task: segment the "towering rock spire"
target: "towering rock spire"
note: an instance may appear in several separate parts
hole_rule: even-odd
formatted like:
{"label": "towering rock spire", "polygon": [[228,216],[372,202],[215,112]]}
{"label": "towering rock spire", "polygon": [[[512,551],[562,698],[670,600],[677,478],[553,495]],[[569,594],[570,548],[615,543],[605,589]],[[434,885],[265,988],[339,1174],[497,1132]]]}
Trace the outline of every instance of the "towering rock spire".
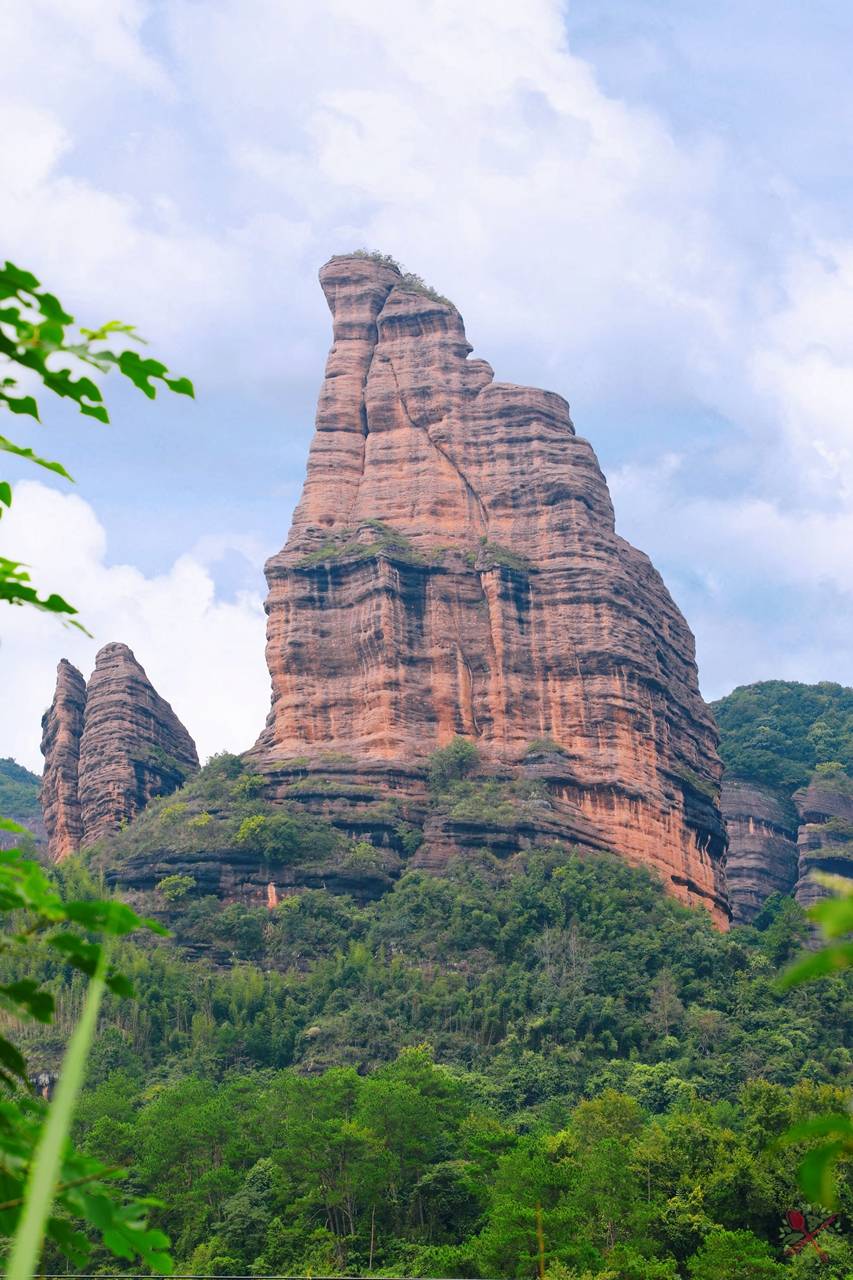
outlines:
{"label": "towering rock spire", "polygon": [[98,652],[95,668],[87,686],[87,702],[80,752],[79,793],[85,843],[89,844],[117,829],[122,823],[128,821],[154,797],[174,791],[199,764],[195,744],[169,704],[156,692],[131,650],[125,644],[110,643]]}
{"label": "towering rock spire", "polygon": [[41,749],[46,761],[40,795],[45,825],[48,835],[48,852],[55,862],[79,848],[83,832],[78,790],[79,759],[86,701],[85,677],[69,662],[63,658],[58,665],[56,688],[51,706],[42,718],[42,738]]}
{"label": "towering rock spire", "polygon": [[111,643],[97,653],[95,669],[86,687],[79,672],[67,662],[60,663],[55,698],[43,721],[42,751],[45,757],[42,799],[51,856],[56,860],[111,833],[141,810],[153,797],[172,793],[199,764],[194,742],[167,702],[156,691],[127,645]]}
{"label": "towering rock spire", "polygon": [[795,891],[797,900],[803,907],[809,907],[831,892],[815,878],[815,871],[853,879],[853,780],[839,767],[831,767],[816,771],[808,785],[795,793],[794,798],[801,824],[798,831],[799,875]]}
{"label": "towering rock spire", "polygon": [[[332,258],[319,275],[334,320],[334,338],[320,397],[305,486],[285,548],[268,562],[268,659],[272,680],[272,712],[254,753],[260,767],[294,757],[349,756],[414,788],[429,753],[458,734],[474,739],[488,768],[533,771],[548,787],[548,832],[618,853],[655,868],[678,896],[707,905],[721,923],[729,917],[721,868],[726,843],[717,797],[720,772],[713,721],[699,694],[692,634],[649,560],[617,535],[607,486],[590,444],[576,436],[565,399],[553,393],[496,382],[487,362],[473,359],[457,309],[381,261],[358,255]],[[445,831],[433,830],[420,857],[439,863],[451,846]]]}

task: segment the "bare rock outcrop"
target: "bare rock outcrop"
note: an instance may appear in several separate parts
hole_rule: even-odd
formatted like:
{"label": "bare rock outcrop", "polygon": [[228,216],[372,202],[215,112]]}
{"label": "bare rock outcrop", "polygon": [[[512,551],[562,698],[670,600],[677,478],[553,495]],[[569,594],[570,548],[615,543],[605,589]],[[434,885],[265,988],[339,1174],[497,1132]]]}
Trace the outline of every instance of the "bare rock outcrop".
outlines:
{"label": "bare rock outcrop", "polygon": [[813,877],[816,871],[853,878],[853,780],[843,771],[819,771],[814,775],[808,786],[796,792],[793,798],[800,816],[798,840],[799,856],[799,875],[795,892],[797,900],[804,907],[809,907],[829,892]]}
{"label": "bare rock outcrop", "polygon": [[80,848],[83,832],[78,787],[80,747],[86,703],[86,686],[83,674],[64,658],[58,665],[56,687],[52,703],[42,719],[42,736],[41,749],[45,759],[40,795],[44,821],[48,836],[48,853],[55,862]]}
{"label": "bare rock outcrop", "polygon": [[42,799],[50,855],[57,860],[119,829],[156,796],[169,794],[181,785],[188,773],[198,768],[198,758],[194,742],[169,705],[153,687],[128,646],[112,642],[100,650],[88,686],[73,665],[60,662],[54,701],[43,719],[42,751],[45,757]]}
{"label": "bare rock outcrop", "polygon": [[[325,777],[326,796],[335,790],[335,755],[387,776],[389,788],[416,803],[425,796],[426,757],[457,734],[475,740],[486,770],[525,772],[538,739],[556,744],[550,761],[539,762],[550,807],[520,823],[521,839],[555,838],[610,850],[654,869],[681,899],[706,905],[723,926],[730,916],[722,870],[726,839],[717,797],[721,773],[715,725],[699,693],[692,634],[649,559],[616,534],[608,489],[591,446],[576,435],[565,399],[554,393],[497,382],[485,360],[472,360],[461,317],[453,306],[410,281],[385,262],[357,255],[333,258],[319,273],[335,326],[303,493],[284,549],[267,563],[268,661],[273,685],[268,724],[252,754],[254,764],[282,787],[294,758]],[[431,820],[419,857],[425,865],[439,865],[476,835]]]}
{"label": "bare rock outcrop", "polygon": [[751,782],[724,778],[721,794],[721,805],[728,832],[729,846],[726,861],[726,876],[734,923],[751,923],[759,913],[766,899],[775,893],[787,895],[792,893],[798,877],[797,815],[788,799],[766,787]]}

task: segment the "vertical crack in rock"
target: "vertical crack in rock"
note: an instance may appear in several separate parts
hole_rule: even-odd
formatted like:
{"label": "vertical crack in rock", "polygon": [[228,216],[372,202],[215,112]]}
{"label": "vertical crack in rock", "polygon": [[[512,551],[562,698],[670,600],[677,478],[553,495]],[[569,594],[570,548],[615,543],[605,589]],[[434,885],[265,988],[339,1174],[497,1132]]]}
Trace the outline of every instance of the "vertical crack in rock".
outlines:
{"label": "vertical crack in rock", "polygon": [[[456,308],[407,284],[384,262],[354,256],[333,258],[319,273],[334,319],[334,338],[319,402],[305,485],[285,547],[267,563],[267,651],[273,695],[267,725],[252,754],[254,766],[278,776],[288,758],[307,758],[335,793],[330,752],[382,784],[397,801],[424,804],[427,756],[460,730],[475,737],[488,776],[529,779],[545,788],[547,815],[527,819],[526,835],[469,835],[481,844],[510,848],[543,837],[613,851],[653,869],[678,897],[707,906],[722,926],[729,916],[723,868],[726,840],[719,804],[720,769],[715,724],[699,693],[692,634],[649,560],[617,535],[608,488],[590,444],[576,435],[565,399],[554,393],[495,381],[490,365],[474,358]],[[435,868],[466,843],[452,823],[434,814],[418,860]]]}
{"label": "vertical crack in rock", "polygon": [[[478,511],[482,522],[481,536],[488,534],[488,516],[485,506],[464,473],[445,449],[432,436],[428,427],[421,428],[432,446],[444,461],[458,477],[464,490]],[[388,357],[388,364],[390,368],[399,400],[407,421],[415,431],[419,429],[409,412],[405,396],[401,389],[392,358]]]}

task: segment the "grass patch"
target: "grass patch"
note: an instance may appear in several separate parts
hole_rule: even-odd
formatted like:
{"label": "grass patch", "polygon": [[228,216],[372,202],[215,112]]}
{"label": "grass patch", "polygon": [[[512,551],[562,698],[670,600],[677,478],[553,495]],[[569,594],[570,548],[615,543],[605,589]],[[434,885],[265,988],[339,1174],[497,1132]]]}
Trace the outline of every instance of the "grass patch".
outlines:
{"label": "grass patch", "polygon": [[687,767],[674,770],[677,777],[686,785],[715,802],[719,800],[720,791],[719,787],[709,780],[702,777]]}
{"label": "grass patch", "polygon": [[503,780],[493,779],[464,779],[449,784],[440,806],[451,819],[500,826],[514,826],[523,814],[524,804],[546,798],[547,792],[540,782],[526,779]]}
{"label": "grass patch", "polygon": [[550,754],[557,754],[565,757],[569,754],[566,749],[552,738],[547,736],[543,736],[535,739],[530,742],[526,748],[524,754],[526,757]]}
{"label": "grass patch", "polygon": [[488,569],[498,566],[505,567],[519,573],[529,573],[531,566],[529,560],[505,546],[481,537],[478,547],[467,552],[465,558],[468,564],[473,567],[479,563],[482,569]]}
{"label": "grass patch", "polygon": [[[312,568],[324,563],[350,561],[355,562],[383,555],[417,565],[427,565],[440,563],[445,549],[438,548],[430,552],[422,552],[415,548],[409,539],[380,520],[370,518],[354,529],[344,529],[326,539],[324,543],[301,558],[295,567],[302,569]],[[373,536],[369,540],[362,537],[365,530]]]}

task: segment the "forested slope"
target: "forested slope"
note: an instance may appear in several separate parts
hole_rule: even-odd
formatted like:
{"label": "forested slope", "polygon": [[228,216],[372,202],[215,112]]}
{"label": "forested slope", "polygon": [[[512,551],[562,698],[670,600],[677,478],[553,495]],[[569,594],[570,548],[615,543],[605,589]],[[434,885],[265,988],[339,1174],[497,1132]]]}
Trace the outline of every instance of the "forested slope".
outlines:
{"label": "forested slope", "polygon": [[853,775],[853,689],[831,682],[809,685],[793,681],[773,680],[738,687],[725,697],[711,704],[720,732],[720,754],[730,776],[761,784],[786,795],[808,783],[818,765],[839,763],[849,775]]}
{"label": "forested slope", "polygon": [[[535,1207],[541,1202],[548,1265],[556,1278],[594,1274],[616,1278],[774,1276],[810,1273],[779,1262],[779,1227],[796,1194],[797,1151],[772,1146],[793,1119],[843,1105],[850,1067],[853,983],[843,974],[782,995],[774,981],[806,936],[803,913],[791,900],[772,900],[754,926],[719,934],[705,912],[677,905],[648,873],[607,855],[575,856],[553,847],[502,860],[485,852],[452,862],[442,877],[406,870],[381,898],[362,902],[320,888],[289,896],[272,908],[222,904],[185,876],[166,878],[136,902],[170,923],[172,939],[123,947],[122,968],[133,976],[139,998],[107,1006],[78,1126],[83,1147],[130,1166],[133,1186],[164,1201],[158,1217],[173,1238],[180,1268],[193,1274],[261,1272],[500,1276],[533,1275],[536,1254]],[[170,823],[177,846],[222,820],[235,840],[256,801],[246,775],[232,765],[211,784],[219,799],[210,820],[194,827],[199,800],[158,802],[118,842],[128,858]],[[33,1036],[26,1045],[33,1068],[53,1066],[81,1002],[79,980],[54,968],[60,999],[53,1042]],[[286,810],[276,831],[280,856],[307,859],[341,834]],[[77,893],[85,889],[92,872],[71,859],[58,872]],[[839,1263],[820,1274],[847,1276],[853,1259],[841,1237],[829,1246]],[[254,822],[251,839],[272,828]]]}

